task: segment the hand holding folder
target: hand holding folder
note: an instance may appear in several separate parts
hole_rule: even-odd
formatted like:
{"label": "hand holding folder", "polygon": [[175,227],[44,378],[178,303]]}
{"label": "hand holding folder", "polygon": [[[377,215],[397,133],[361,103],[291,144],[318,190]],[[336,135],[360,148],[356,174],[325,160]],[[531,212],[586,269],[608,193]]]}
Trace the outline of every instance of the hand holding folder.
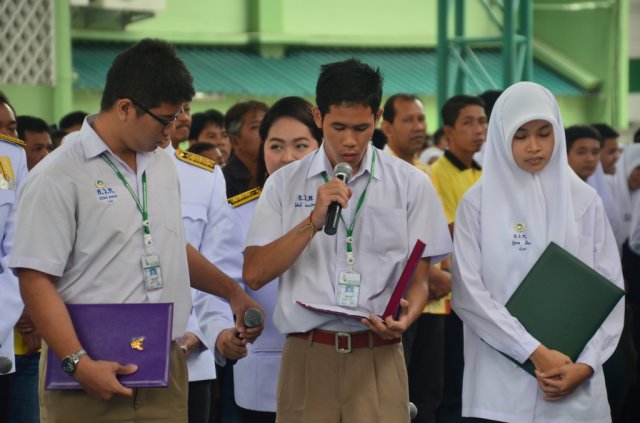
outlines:
{"label": "hand holding folder", "polygon": [[[562,352],[575,362],[589,341],[597,331],[619,301],[624,295],[624,291],[552,241],[542,254],[505,305],[508,311],[517,318],[529,333],[548,348]],[[521,363],[509,358],[535,377],[535,369],[530,360]]]}

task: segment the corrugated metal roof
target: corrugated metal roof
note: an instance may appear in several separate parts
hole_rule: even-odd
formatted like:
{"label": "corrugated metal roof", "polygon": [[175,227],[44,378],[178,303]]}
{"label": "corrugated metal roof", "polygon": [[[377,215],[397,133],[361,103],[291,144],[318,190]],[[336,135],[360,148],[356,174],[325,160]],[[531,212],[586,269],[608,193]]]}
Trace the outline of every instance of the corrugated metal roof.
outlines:
{"label": "corrugated metal roof", "polygon": [[[277,97],[291,95],[313,96],[320,65],[354,57],[381,69],[385,76],[384,93],[409,92],[424,96],[437,95],[437,58],[435,50],[361,49],[327,49],[289,48],[283,58],[264,58],[246,48],[222,48],[177,46],[178,54],[188,66],[194,78],[196,92]],[[113,60],[127,45],[119,43],[78,42],[73,45],[73,67],[78,76],[74,87],[79,90],[102,91],[107,71]],[[534,81],[545,86],[557,95],[574,96],[586,94],[578,86],[547,68],[541,62],[534,62]],[[500,83],[502,76],[501,57],[499,51],[483,50],[475,52],[496,83]],[[492,88],[489,83],[483,81],[479,89],[471,82],[467,82],[467,92],[476,93]]]}

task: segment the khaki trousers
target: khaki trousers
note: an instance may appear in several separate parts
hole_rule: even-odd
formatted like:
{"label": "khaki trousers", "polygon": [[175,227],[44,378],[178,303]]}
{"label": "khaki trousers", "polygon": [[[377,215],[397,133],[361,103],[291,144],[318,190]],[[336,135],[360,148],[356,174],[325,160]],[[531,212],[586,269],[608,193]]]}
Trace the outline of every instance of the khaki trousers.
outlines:
{"label": "khaki trousers", "polygon": [[288,337],[284,348],[278,386],[277,413],[277,423],[409,423],[408,402],[408,382],[401,343],[373,348],[358,348],[347,354],[337,352],[334,346],[316,343],[294,337]]}
{"label": "khaki trousers", "polygon": [[44,390],[45,371],[47,362],[46,346],[43,346],[40,362],[39,387],[41,423],[122,423],[147,422],[180,423],[187,422],[188,373],[184,354],[177,345],[172,343],[169,373],[169,386],[165,388],[142,388],[134,389],[132,398],[118,395],[107,401],[94,399],[88,396],[84,390],[63,391],[59,390]]}

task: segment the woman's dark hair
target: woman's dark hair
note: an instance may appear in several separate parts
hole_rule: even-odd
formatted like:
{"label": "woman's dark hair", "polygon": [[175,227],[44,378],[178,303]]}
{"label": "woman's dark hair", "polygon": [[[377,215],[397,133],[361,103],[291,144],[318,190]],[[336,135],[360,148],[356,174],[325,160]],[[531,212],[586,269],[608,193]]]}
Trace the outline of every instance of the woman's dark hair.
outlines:
{"label": "woman's dark hair", "polygon": [[274,103],[264,117],[259,128],[259,133],[261,140],[261,147],[260,145],[257,167],[257,178],[258,186],[263,186],[268,175],[264,158],[264,144],[267,138],[269,131],[274,123],[279,119],[285,117],[290,117],[300,122],[306,126],[315,140],[321,145],[322,141],[322,130],[316,126],[312,111],[313,105],[306,100],[300,97],[291,96],[283,98]]}

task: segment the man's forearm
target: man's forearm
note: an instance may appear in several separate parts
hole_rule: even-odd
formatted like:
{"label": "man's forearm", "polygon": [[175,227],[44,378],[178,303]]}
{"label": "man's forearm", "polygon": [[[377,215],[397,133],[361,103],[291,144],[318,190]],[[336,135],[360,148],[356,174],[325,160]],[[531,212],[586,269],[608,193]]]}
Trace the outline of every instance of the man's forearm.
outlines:
{"label": "man's forearm", "polygon": [[38,271],[30,269],[18,269],[21,294],[27,311],[39,332],[52,350],[61,358],[65,357],[79,350],[81,346],[74,329],[66,307],[55,288],[53,277]]}
{"label": "man's forearm", "polygon": [[260,288],[272,280],[278,277],[292,266],[307,246],[313,237],[316,231],[311,225],[308,218],[298,224],[282,237],[264,246],[258,247],[254,246],[246,248],[243,269],[243,278],[248,285],[254,290]]}
{"label": "man's forearm", "polygon": [[415,271],[407,291],[406,298],[409,303],[409,309],[408,314],[412,322],[419,317],[428,301],[429,294],[428,281],[428,277],[430,265],[430,258],[422,258]]}
{"label": "man's forearm", "polygon": [[236,282],[211,263],[191,245],[187,243],[187,255],[190,283],[192,287],[201,291],[216,295],[225,299],[229,300],[233,293],[242,289]]}

